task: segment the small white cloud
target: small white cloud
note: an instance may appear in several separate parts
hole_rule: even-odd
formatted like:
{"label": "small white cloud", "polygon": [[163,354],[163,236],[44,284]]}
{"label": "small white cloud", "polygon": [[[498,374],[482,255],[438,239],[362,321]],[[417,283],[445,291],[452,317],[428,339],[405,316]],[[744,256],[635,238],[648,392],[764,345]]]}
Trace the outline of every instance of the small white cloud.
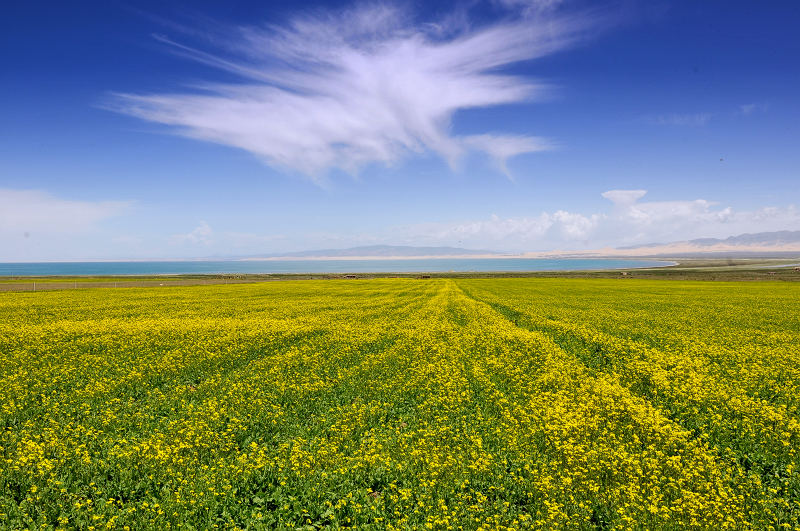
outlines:
{"label": "small white cloud", "polygon": [[611,201],[616,205],[624,206],[632,204],[643,197],[648,192],[645,190],[611,190],[602,193],[601,196]]}
{"label": "small white cloud", "polygon": [[201,221],[197,227],[188,233],[184,234],[179,234],[172,236],[171,241],[174,244],[179,244],[186,243],[196,245],[209,245],[212,241],[213,231],[206,221]]}
{"label": "small white cloud", "polygon": [[128,201],[86,201],[62,199],[40,190],[0,189],[0,234],[9,235],[16,234],[21,237],[26,236],[37,236],[52,234],[70,234],[86,232],[96,228],[98,223],[106,219],[121,215],[133,204]]}

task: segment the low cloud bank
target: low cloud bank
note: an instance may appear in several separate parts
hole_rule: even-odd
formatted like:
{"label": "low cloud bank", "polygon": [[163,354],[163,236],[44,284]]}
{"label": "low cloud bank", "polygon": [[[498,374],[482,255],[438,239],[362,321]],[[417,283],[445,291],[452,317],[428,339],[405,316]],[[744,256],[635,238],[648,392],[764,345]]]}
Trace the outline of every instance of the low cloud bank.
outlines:
{"label": "low cloud bank", "polygon": [[738,211],[709,200],[641,201],[647,192],[643,190],[610,190],[601,195],[612,203],[611,209],[595,213],[580,213],[563,210],[541,213],[535,216],[503,218],[495,215],[487,219],[445,224],[426,224],[403,227],[398,230],[407,241],[441,244],[456,244],[471,247],[516,251],[567,249],[573,250],[679,241],[700,238],[721,238],[749,232],[764,232],[784,230],[800,227],[800,211],[794,206],[765,208]]}

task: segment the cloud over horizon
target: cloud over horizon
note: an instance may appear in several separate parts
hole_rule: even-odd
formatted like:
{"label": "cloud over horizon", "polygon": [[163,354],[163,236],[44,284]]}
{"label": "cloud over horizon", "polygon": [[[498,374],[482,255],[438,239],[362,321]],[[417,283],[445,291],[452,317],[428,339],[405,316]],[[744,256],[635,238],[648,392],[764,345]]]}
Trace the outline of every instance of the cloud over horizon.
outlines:
{"label": "cloud over horizon", "polygon": [[662,201],[640,201],[646,194],[647,190],[610,190],[600,195],[614,204],[610,211],[583,213],[560,210],[544,212],[534,216],[503,218],[495,215],[487,219],[453,223],[420,224],[399,228],[394,231],[410,241],[441,245],[457,243],[467,247],[488,248],[510,251],[536,251],[593,249],[655,243],[666,243],[701,238],[723,238],[745,233],[778,231],[800,226],[800,211],[793,205],[782,207],[765,207],[754,210],[736,210],[730,207],[720,207],[716,202],[703,199]]}
{"label": "cloud over horizon", "polygon": [[42,191],[0,189],[0,261],[37,261],[58,256],[62,259],[191,258],[206,256],[246,256],[315,249],[380,244],[424,246],[449,246],[515,252],[594,249],[656,243],[665,243],[701,238],[723,238],[745,233],[793,230],[800,226],[800,210],[794,205],[740,210],[705,199],[657,201],[645,201],[646,190],[609,190],[599,195],[609,201],[606,208],[577,211],[560,208],[526,216],[508,217],[493,215],[487,218],[450,222],[415,223],[401,226],[378,226],[363,232],[316,231],[303,233],[276,233],[238,232],[228,227],[215,231],[207,221],[201,221],[187,232],[166,231],[159,235],[111,230],[101,222],[125,215],[129,218],[131,202],[70,200],[59,198]]}
{"label": "cloud over horizon", "polygon": [[585,13],[559,15],[553,10],[535,10],[535,17],[524,10],[492,24],[474,27],[457,18],[422,24],[413,20],[410,14],[391,4],[375,4],[342,11],[295,17],[286,24],[233,28],[222,36],[218,52],[210,53],[161,36],[156,37],[177,53],[240,77],[238,83],[197,85],[192,92],[152,94],[116,94],[108,106],[115,111],[169,126],[178,135],[244,149],[272,166],[302,173],[320,182],[331,168],[353,173],[372,163],[392,165],[414,154],[435,153],[453,166],[469,151],[485,152],[504,173],[508,157],[552,148],[552,143],[539,137],[488,133],[466,136],[454,136],[449,129],[454,114],[462,110],[537,100],[549,92],[546,86],[521,76],[501,73],[500,69],[516,63],[546,56],[576,43],[599,25],[599,18]]}

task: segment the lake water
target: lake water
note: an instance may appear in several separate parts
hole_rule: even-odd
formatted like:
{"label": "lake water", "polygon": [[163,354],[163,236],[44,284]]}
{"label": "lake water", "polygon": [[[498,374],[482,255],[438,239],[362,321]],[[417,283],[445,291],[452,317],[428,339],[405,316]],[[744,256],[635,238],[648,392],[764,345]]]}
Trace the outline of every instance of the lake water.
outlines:
{"label": "lake water", "polygon": [[484,258],[431,258],[426,259],[374,260],[345,260],[213,261],[55,262],[27,263],[0,263],[0,276],[91,275],[96,276],[193,274],[213,274],[217,273],[238,274],[301,273],[374,273],[459,272],[502,272],[600,270],[669,266],[672,262],[653,260],[615,259],[582,259]]}

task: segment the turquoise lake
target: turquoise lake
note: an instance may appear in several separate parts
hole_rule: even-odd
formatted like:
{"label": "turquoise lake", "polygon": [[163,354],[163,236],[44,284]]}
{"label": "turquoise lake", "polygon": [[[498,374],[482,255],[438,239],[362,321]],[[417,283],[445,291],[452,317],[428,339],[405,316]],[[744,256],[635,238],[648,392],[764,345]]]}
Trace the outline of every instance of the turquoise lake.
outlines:
{"label": "turquoise lake", "polygon": [[368,260],[292,260],[270,261],[182,261],[82,262],[0,263],[0,276],[20,276],[81,275],[104,276],[131,275],[212,274],[219,273],[236,274],[299,273],[375,273],[460,272],[506,272],[600,270],[655,267],[671,265],[672,262],[655,260],[619,259],[546,259],[522,258],[431,258],[427,259]]}

